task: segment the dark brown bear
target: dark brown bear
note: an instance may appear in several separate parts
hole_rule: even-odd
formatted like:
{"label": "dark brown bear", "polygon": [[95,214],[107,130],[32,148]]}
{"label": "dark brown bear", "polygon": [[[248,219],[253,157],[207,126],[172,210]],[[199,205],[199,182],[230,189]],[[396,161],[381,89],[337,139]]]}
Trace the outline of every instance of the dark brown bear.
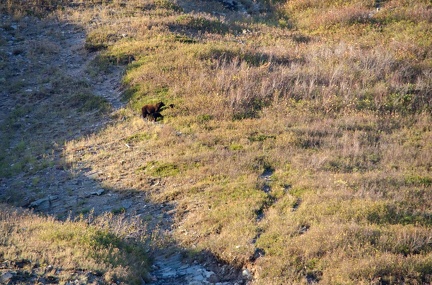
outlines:
{"label": "dark brown bear", "polygon": [[156,104],[149,104],[142,107],[142,114],[143,118],[147,118],[147,116],[148,116],[152,117],[155,122],[159,117],[162,118],[164,117],[160,114],[160,112],[165,105],[163,102],[160,102]]}

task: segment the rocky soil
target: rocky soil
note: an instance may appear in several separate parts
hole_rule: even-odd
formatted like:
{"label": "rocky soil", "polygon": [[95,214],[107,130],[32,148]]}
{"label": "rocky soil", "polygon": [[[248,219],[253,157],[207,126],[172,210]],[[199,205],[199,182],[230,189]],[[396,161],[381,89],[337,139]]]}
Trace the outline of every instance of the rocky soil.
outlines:
{"label": "rocky soil", "polygon": [[[169,235],[172,224],[172,206],[165,204],[151,204],[143,193],[126,193],[104,188],[98,180],[98,173],[86,168],[72,171],[62,160],[62,144],[66,141],[94,133],[111,122],[110,115],[101,117],[94,112],[75,114],[70,111],[71,106],[67,100],[78,89],[104,97],[109,103],[113,111],[124,107],[121,97],[121,79],[123,68],[118,66],[112,66],[109,70],[95,74],[92,70],[92,63],[98,53],[87,51],[84,47],[86,35],[82,28],[69,23],[52,20],[43,20],[27,17],[17,21],[6,15],[1,15],[0,38],[0,56],[2,67],[0,74],[0,84],[7,87],[0,90],[0,124],[4,127],[0,134],[3,138],[7,137],[8,153],[12,153],[22,141],[31,147],[33,141],[39,141],[45,147],[27,150],[36,156],[35,166],[39,166],[45,159],[51,162],[43,167],[23,166],[21,170],[6,178],[0,178],[0,200],[18,207],[30,208],[35,211],[62,219],[93,211],[95,216],[108,212],[125,212],[127,216],[152,217],[152,221],[147,221],[150,227],[159,228],[162,235]],[[153,254],[154,261],[151,284],[245,284],[251,276],[248,271],[237,270],[228,265],[219,263],[211,254],[203,253],[194,259],[186,258],[175,244],[167,248],[156,250]],[[51,284],[59,282],[57,276],[61,269],[41,268],[29,261],[16,261],[0,260],[0,282],[7,284],[26,284],[30,283]],[[70,273],[76,280],[69,284],[83,284],[83,279],[87,282],[103,282],[100,277],[79,270]],[[40,271],[49,272],[42,280]],[[24,114],[20,115],[19,110],[25,110]],[[151,187],[164,187],[157,184]]]}

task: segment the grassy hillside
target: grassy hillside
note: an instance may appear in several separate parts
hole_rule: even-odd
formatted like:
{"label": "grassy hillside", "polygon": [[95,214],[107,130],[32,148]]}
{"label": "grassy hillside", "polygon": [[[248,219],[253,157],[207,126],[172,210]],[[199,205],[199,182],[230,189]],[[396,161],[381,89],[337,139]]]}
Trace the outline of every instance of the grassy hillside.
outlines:
{"label": "grassy hillside", "polygon": [[[239,1],[246,12],[231,11],[216,1],[114,0],[110,1],[77,1],[72,5],[55,5],[57,1],[45,1],[52,14],[87,29],[87,49],[102,51],[94,61],[95,70],[101,72],[113,65],[127,65],[123,80],[127,107],[112,114],[115,123],[84,138],[66,141],[63,156],[71,171],[90,168],[100,173],[99,180],[104,186],[120,191],[131,189],[149,194],[153,202],[174,205],[175,221],[171,234],[176,242],[194,251],[209,251],[225,262],[249,269],[254,275],[253,284],[419,284],[432,282],[432,116],[432,7],[429,1],[399,0],[377,1],[325,1],[303,0],[279,1]],[[138,115],[141,105],[162,101],[176,105],[163,111],[165,118],[161,123],[144,122]],[[9,13],[27,13],[24,8],[9,0]],[[156,183],[164,187],[151,187]]]}

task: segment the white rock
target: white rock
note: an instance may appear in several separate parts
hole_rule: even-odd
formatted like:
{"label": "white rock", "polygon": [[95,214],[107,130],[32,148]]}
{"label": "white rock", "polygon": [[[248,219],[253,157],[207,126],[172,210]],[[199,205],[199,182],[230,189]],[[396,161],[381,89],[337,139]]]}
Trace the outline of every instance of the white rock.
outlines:
{"label": "white rock", "polygon": [[248,269],[244,269],[242,272],[242,275],[247,278],[250,279],[252,278],[252,275]]}

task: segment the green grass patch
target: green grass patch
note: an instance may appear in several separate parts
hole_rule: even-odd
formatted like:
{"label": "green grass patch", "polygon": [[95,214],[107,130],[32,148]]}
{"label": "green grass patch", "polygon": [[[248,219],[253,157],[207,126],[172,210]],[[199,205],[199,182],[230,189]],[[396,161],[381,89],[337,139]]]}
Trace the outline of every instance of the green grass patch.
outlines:
{"label": "green grass patch", "polygon": [[213,20],[207,19],[203,17],[198,17],[184,14],[177,17],[176,24],[170,27],[174,29],[184,29],[199,30],[203,32],[223,34],[227,33],[231,29],[228,25],[217,20]]}
{"label": "green grass patch", "polygon": [[179,174],[180,172],[180,168],[177,164],[171,163],[166,163],[155,161],[151,161],[146,164],[146,165],[139,168],[138,167],[138,171],[143,171],[147,174],[151,176],[158,177],[164,177],[175,176]]}
{"label": "green grass patch", "polygon": [[430,176],[413,175],[409,175],[405,177],[405,182],[410,185],[417,186],[421,186],[428,187],[432,185],[432,177]]}
{"label": "green grass patch", "polygon": [[126,143],[130,144],[133,143],[137,143],[151,139],[152,135],[148,133],[138,133],[140,134],[135,134],[124,139]]}
{"label": "green grass patch", "polygon": [[79,93],[77,94],[72,96],[72,97],[69,102],[70,106],[77,109],[82,112],[98,111],[102,113],[107,112],[110,108],[110,106],[108,102],[105,98],[91,94],[87,93]]}

